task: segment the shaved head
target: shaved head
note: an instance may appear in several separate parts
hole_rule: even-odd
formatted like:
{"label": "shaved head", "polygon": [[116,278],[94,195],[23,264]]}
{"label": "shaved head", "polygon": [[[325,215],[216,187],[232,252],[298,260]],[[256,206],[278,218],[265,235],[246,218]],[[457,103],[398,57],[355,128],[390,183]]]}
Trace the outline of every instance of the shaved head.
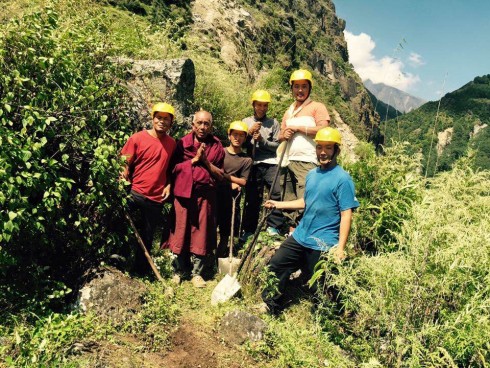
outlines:
{"label": "shaved head", "polygon": [[201,111],[196,112],[194,116],[192,125],[192,129],[197,140],[202,141],[211,133],[212,129],[212,116],[210,112],[203,110],[199,110]]}
{"label": "shaved head", "polygon": [[205,110],[199,110],[194,114],[193,123],[202,119],[210,121],[211,125],[212,123],[212,114],[209,112]]}

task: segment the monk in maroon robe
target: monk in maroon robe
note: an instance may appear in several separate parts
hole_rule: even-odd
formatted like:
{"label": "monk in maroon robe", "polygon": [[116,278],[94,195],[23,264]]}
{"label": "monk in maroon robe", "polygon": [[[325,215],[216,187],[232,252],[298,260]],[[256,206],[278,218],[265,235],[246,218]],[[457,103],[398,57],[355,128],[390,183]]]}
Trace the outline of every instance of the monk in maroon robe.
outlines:
{"label": "monk in maroon robe", "polygon": [[222,170],[225,153],[220,140],[211,134],[212,124],[212,115],[206,111],[198,111],[194,116],[191,132],[178,141],[174,156],[173,185],[175,221],[167,244],[172,252],[177,255],[176,262],[176,271],[183,277],[191,277],[194,287],[205,287],[205,282],[202,277],[206,256],[212,253],[216,246],[216,182],[224,179]]}

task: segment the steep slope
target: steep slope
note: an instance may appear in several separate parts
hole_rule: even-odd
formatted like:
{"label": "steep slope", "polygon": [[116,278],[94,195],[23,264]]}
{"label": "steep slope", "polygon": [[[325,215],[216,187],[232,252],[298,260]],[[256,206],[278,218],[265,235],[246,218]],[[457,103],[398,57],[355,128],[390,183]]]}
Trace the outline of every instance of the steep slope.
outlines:
{"label": "steep slope", "polygon": [[456,91],[447,94],[441,99],[439,114],[437,112],[439,102],[430,102],[425,104],[418,109],[402,116],[395,120],[388,121],[382,128],[388,143],[391,139],[409,141],[414,152],[422,150],[425,158],[424,164],[429,175],[442,170],[448,170],[453,162],[465,154],[470,147],[478,150],[474,163],[477,168],[490,169],[490,154],[489,150],[490,142],[488,128],[490,121],[490,74],[476,78]]}
{"label": "steep slope", "polygon": [[281,113],[290,102],[287,79],[291,70],[302,66],[315,71],[316,84],[313,91],[314,97],[323,101],[332,109],[337,110],[344,121],[348,122],[355,134],[360,138],[377,140],[377,121],[373,114],[373,107],[360,79],[348,62],[347,46],[343,34],[345,22],[336,16],[334,5],[330,0],[315,1],[254,1],[196,0],[192,6],[193,24],[189,36],[188,46],[207,54],[216,56],[232,71],[244,73],[248,82],[253,86],[264,86],[272,90],[281,107]]}

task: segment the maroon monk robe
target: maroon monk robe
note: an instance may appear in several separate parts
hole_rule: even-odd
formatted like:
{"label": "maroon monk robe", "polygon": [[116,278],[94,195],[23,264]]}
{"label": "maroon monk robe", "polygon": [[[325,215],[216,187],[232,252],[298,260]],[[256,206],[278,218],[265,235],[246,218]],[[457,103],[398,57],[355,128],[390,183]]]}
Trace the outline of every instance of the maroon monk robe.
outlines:
{"label": "maroon monk robe", "polygon": [[[175,223],[171,230],[170,236],[167,245],[173,253],[178,254],[188,251],[194,254],[202,256],[209,254],[216,246],[216,222],[215,217],[216,189],[215,180],[201,162],[193,166],[191,161],[196,155],[201,142],[195,142],[194,133],[190,133],[178,141],[174,155],[173,186],[175,218]],[[205,153],[211,164],[222,169],[225,154],[222,144],[216,137],[209,135],[204,142],[206,144]]]}

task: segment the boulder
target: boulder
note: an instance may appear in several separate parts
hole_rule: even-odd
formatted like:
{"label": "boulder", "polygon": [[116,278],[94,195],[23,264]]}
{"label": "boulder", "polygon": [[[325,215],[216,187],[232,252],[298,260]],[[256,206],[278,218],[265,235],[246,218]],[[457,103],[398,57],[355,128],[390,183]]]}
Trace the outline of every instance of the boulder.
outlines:
{"label": "boulder", "polygon": [[128,74],[127,81],[127,86],[133,96],[133,100],[136,108],[141,128],[147,128],[151,127],[150,110],[153,103],[160,101],[168,102],[175,106],[177,123],[188,122],[192,113],[196,75],[193,60],[186,58],[163,60],[136,60],[124,58],[117,58],[116,62],[126,65]]}
{"label": "boulder", "polygon": [[219,333],[222,339],[228,343],[238,345],[242,344],[246,341],[259,341],[263,339],[264,333],[268,325],[261,319],[254,315],[243,311],[236,310],[227,313],[222,319],[220,325]]}
{"label": "boulder", "polygon": [[105,267],[94,272],[94,277],[80,289],[77,304],[78,309],[85,313],[92,312],[100,318],[104,320],[110,320],[117,323],[122,323],[136,313],[141,310],[142,306],[143,297],[147,290],[146,286],[140,281],[132,279],[113,267]]}

